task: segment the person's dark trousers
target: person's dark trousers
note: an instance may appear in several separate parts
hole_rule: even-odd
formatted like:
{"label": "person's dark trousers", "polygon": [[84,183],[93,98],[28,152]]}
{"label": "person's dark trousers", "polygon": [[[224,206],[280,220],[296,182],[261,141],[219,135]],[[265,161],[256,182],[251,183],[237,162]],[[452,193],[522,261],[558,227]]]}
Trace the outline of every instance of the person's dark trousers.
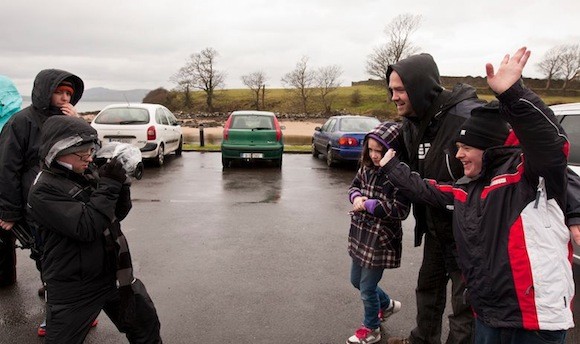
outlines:
{"label": "person's dark trousers", "polygon": [[16,282],[16,259],[15,238],[11,231],[7,231],[1,228],[0,229],[0,287],[12,285]]}
{"label": "person's dark trousers", "polygon": [[475,332],[475,344],[524,344],[564,344],[566,341],[567,330],[561,330],[553,331],[543,330],[533,331],[529,330],[509,328],[494,328],[486,325],[478,319],[476,319]]}
{"label": "person's dark trousers", "polygon": [[444,250],[438,239],[427,232],[424,239],[424,254],[422,264],[419,273],[416,291],[417,313],[417,326],[411,331],[410,342],[414,344],[420,343],[441,344],[441,337],[442,319],[445,309],[447,297],[447,290],[448,280],[452,282],[452,297],[451,302],[453,313],[449,317],[449,334],[446,343],[453,344],[471,344],[474,324],[472,310],[464,299],[465,285],[460,272],[455,264],[449,264],[450,253]]}
{"label": "person's dark trousers", "polygon": [[140,280],[136,280],[132,285],[135,295],[136,317],[135,322],[130,324],[123,324],[119,317],[120,296],[118,290],[113,287],[89,298],[70,304],[63,305],[47,304],[47,330],[44,344],[58,343],[82,344],[89,332],[91,323],[96,319],[102,309],[119,330],[125,334],[130,343],[135,344],[149,343],[154,344],[162,343],[160,336],[160,323],[154,306],[144,286]]}
{"label": "person's dark trousers", "polygon": [[116,297],[112,300],[106,303],[103,309],[108,316],[121,332],[125,333],[129,343],[140,344],[161,344],[162,342],[160,335],[160,324],[155,307],[143,283],[138,279],[131,285],[135,296],[135,308],[136,317],[134,323],[128,324],[121,324],[119,317],[119,308],[120,302],[119,293],[116,293]]}

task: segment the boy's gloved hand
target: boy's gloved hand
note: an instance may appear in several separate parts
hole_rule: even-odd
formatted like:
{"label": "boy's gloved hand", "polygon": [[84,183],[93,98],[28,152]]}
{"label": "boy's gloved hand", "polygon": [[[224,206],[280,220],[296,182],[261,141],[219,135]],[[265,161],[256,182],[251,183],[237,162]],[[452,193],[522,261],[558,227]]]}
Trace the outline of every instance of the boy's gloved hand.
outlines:
{"label": "boy's gloved hand", "polygon": [[99,168],[99,175],[102,179],[103,177],[112,179],[121,182],[119,183],[124,183],[126,179],[126,172],[123,167],[122,163],[115,158],[114,158]]}

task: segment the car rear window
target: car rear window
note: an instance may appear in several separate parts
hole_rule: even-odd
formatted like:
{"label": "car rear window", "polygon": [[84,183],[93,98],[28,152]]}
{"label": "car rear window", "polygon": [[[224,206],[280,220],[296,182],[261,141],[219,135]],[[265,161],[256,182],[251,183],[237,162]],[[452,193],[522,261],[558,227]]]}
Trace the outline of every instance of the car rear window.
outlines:
{"label": "car rear window", "polygon": [[568,115],[563,117],[561,124],[565,131],[567,135],[570,142],[570,150],[568,160],[570,164],[580,165],[580,115]]}
{"label": "car rear window", "polygon": [[269,116],[257,115],[233,115],[231,127],[233,129],[258,129],[273,130],[274,128],[273,117]]}
{"label": "car rear window", "polygon": [[343,118],[340,123],[339,131],[344,132],[367,132],[371,130],[377,126],[381,122],[377,119],[373,118]]}
{"label": "car rear window", "polygon": [[102,111],[95,119],[95,123],[100,124],[145,124],[149,123],[149,113],[146,109],[136,108],[110,108]]}

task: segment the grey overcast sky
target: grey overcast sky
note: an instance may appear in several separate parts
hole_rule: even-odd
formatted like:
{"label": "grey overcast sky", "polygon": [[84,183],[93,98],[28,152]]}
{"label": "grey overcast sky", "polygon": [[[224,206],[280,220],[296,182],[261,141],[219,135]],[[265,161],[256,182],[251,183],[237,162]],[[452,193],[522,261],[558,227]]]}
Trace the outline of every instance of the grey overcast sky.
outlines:
{"label": "grey overcast sky", "polygon": [[580,0],[492,0],[476,1],[454,0],[409,0],[403,1],[369,0],[120,0],[72,1],[21,0],[2,2],[0,72],[14,80],[22,95],[30,95],[34,78],[41,69],[50,68],[64,69],[79,75],[85,82],[85,88],[102,87],[120,90],[164,87],[170,89],[175,86],[168,80],[183,65],[190,54],[212,47],[220,53],[215,67],[227,74],[225,88],[244,88],[240,76],[261,70],[267,75],[267,87],[281,87],[281,77],[293,69],[302,56],[309,56],[309,66],[313,68],[338,64],[343,70],[342,85],[347,86],[353,81],[364,80],[370,77],[365,71],[366,60],[374,48],[386,42],[385,26],[399,14],[408,13],[422,15],[422,24],[411,38],[420,51],[433,54],[442,75],[465,76],[483,76],[485,62],[497,64],[506,53],[512,53],[523,44],[533,52],[524,74],[529,77],[542,77],[535,66],[548,49],[559,44],[580,43]]}

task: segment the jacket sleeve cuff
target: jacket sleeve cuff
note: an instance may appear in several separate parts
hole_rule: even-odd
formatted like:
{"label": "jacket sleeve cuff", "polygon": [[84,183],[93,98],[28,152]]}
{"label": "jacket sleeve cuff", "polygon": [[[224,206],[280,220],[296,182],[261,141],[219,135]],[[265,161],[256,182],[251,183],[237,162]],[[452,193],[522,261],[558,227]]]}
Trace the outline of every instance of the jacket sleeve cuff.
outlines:
{"label": "jacket sleeve cuff", "polygon": [[389,173],[390,172],[398,165],[399,165],[400,161],[397,157],[393,157],[389,162],[379,169],[381,170],[385,173]]}
{"label": "jacket sleeve cuff", "polygon": [[499,101],[504,104],[511,104],[515,102],[521,98],[524,92],[524,88],[522,80],[520,79],[515,83],[507,90],[500,94],[496,96]]}
{"label": "jacket sleeve cuff", "polygon": [[569,215],[568,219],[566,220],[566,224],[568,227],[574,225],[580,225],[580,216],[578,216],[579,214],[575,214],[572,216]]}
{"label": "jacket sleeve cuff", "polygon": [[360,192],[356,191],[352,193],[351,192],[350,198],[350,202],[353,203],[354,203],[354,199],[357,197],[359,197],[363,195]]}

